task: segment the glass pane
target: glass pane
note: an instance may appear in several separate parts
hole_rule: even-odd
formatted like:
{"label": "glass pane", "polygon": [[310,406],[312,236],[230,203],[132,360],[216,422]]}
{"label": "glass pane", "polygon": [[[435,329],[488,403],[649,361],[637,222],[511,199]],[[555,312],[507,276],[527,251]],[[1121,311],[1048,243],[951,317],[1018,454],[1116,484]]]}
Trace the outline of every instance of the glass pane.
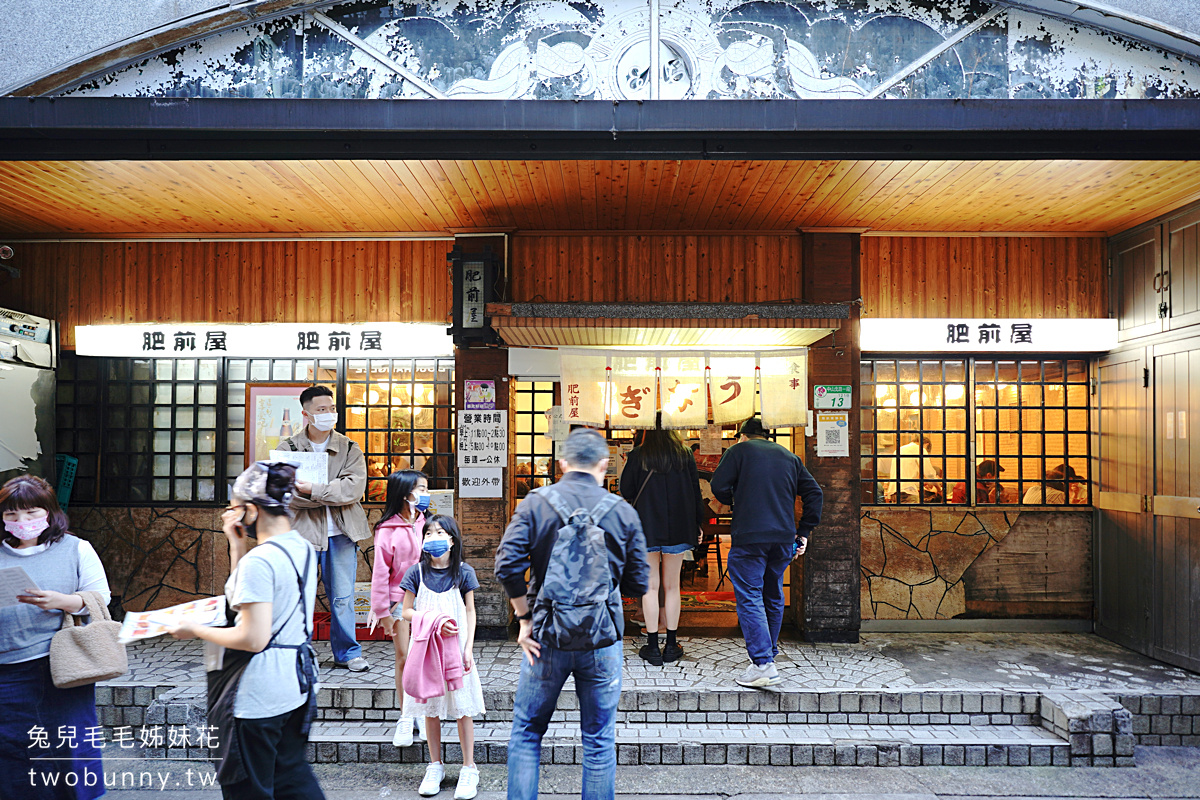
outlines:
{"label": "glass pane", "polygon": [[1086,407],[1088,404],[1088,385],[1067,385],[1067,402],[1068,406],[1079,407]]}
{"label": "glass pane", "polygon": [[1066,422],[1066,416],[1065,412],[1061,410],[1049,409],[1044,412],[1044,426],[1047,431],[1061,431],[1065,430]]}
{"label": "glass pane", "polygon": [[907,361],[901,361],[899,364],[899,381],[903,383],[916,383],[919,379],[919,371],[917,362]]}
{"label": "glass pane", "polygon": [[251,362],[249,380],[259,382],[270,381],[270,370],[271,362],[266,360],[256,359]]}
{"label": "glass pane", "polygon": [[215,405],[217,402],[217,385],[213,383],[199,384],[197,397],[199,403],[203,405]]}
{"label": "glass pane", "polygon": [[193,499],[192,494],[192,483],[191,479],[178,479],[174,481],[175,489],[175,500],[189,502]]}
{"label": "glass pane", "polygon": [[388,426],[388,408],[371,407],[368,411],[368,415],[369,427],[375,429],[386,429]]}
{"label": "glass pane", "polygon": [[945,364],[945,380],[950,383],[957,382],[966,382],[966,362],[958,361],[947,361]]}
{"label": "glass pane", "polygon": [[192,428],[195,423],[195,413],[192,408],[180,407],[176,407],[175,424],[175,428]]}
{"label": "glass pane", "polygon": [[160,383],[155,385],[154,390],[154,403],[168,405],[172,404],[172,386],[168,383]]}
{"label": "glass pane", "polygon": [[244,460],[241,455],[231,455],[226,457],[226,473],[231,480],[242,473],[245,469]]}
{"label": "glass pane", "polygon": [[293,376],[292,380],[299,381],[311,382],[313,378],[314,362],[310,360],[305,360],[301,359],[296,361],[294,364]]}
{"label": "glass pane", "polygon": [[201,431],[197,433],[197,452],[206,452],[210,453],[215,452],[217,439],[216,433],[212,431]]}
{"label": "glass pane", "polygon": [[227,423],[229,427],[236,428],[244,428],[245,424],[245,406],[230,406],[227,411]]}
{"label": "glass pane", "polygon": [[[107,414],[107,424],[109,428],[124,428],[127,424],[127,409],[120,407],[109,408]],[[118,450],[123,449],[110,444],[110,447]],[[110,433],[110,443],[112,442],[112,437]]]}
{"label": "glass pane", "polygon": [[154,448],[155,452],[167,452],[171,450],[172,437],[170,431],[154,431]]}
{"label": "glass pane", "polygon": [[128,378],[128,370],[129,362],[123,359],[118,359],[114,358],[109,360],[108,364],[109,372],[109,378],[112,380],[122,380]]}
{"label": "glass pane", "polygon": [[191,430],[175,431],[175,452],[186,453],[190,452],[194,449],[193,440],[194,433]]}
{"label": "glass pane", "polygon": [[170,476],[171,456],[154,456],[153,461],[153,474],[156,476]]}
{"label": "glass pane", "polygon": [[292,362],[289,360],[275,360],[272,366],[272,380],[282,382],[291,380],[292,376]]}
{"label": "glass pane", "polygon": [[198,493],[197,500],[204,502],[209,502],[215,500],[215,481],[202,479],[198,481]]}
{"label": "glass pane", "polygon": [[192,405],[195,401],[195,385],[188,383],[181,383],[176,385],[176,403],[183,405]]}
{"label": "glass pane", "polygon": [[1019,368],[1016,362],[1001,361],[997,363],[997,380],[1006,383],[1014,383],[1018,381],[1019,377]]}
{"label": "glass pane", "polygon": [[131,387],[131,401],[135,404],[149,404],[151,397],[151,386],[148,384],[133,384]]}
{"label": "glass pane", "polygon": [[245,443],[244,438],[244,431],[240,430],[229,430],[226,435],[226,450],[230,453],[240,453],[244,452]]}
{"label": "glass pane", "polygon": [[1060,383],[1065,381],[1064,361],[1048,361],[1043,364],[1045,381],[1048,383]]}
{"label": "glass pane", "polygon": [[153,422],[155,428],[170,428],[172,421],[172,411],[170,407],[159,407],[154,409]]}
{"label": "glass pane", "polygon": [[197,422],[196,424],[198,428],[215,428],[217,420],[216,409],[212,407],[200,407],[197,413]]}
{"label": "glass pane", "polygon": [[170,492],[170,481],[165,479],[157,479],[153,481],[152,498],[153,501],[168,501],[171,499]]}
{"label": "glass pane", "polygon": [[247,380],[248,372],[248,365],[246,360],[236,359],[227,362],[227,378],[231,381],[243,381]]}
{"label": "glass pane", "polygon": [[210,477],[215,475],[215,457],[210,455],[205,455],[196,457],[196,475],[204,477]]}
{"label": "glass pane", "polygon": [[154,360],[154,371],[155,379],[161,381],[171,381],[174,375],[174,361],[165,359]]}
{"label": "glass pane", "polygon": [[950,410],[946,412],[946,428],[949,430],[965,430],[967,421],[967,413],[965,409],[963,410]]}
{"label": "glass pane", "polygon": [[876,367],[876,382],[891,382],[893,383],[897,381],[897,371],[896,362],[892,361],[877,361],[875,365]]}
{"label": "glass pane", "polygon": [[213,359],[204,359],[199,362],[198,379],[204,381],[213,381],[217,380],[218,374],[218,361]]}
{"label": "glass pane", "polygon": [[110,383],[108,387],[108,402],[111,404],[127,404],[129,395],[128,388],[128,384],[122,383]]}
{"label": "glass pane", "polygon": [[196,362],[192,360],[181,359],[177,362],[176,371],[176,380],[192,381],[196,379]]}
{"label": "glass pane", "polygon": [[231,405],[244,405],[246,400],[246,388],[244,383],[236,383],[234,384],[229,384],[227,388],[227,402]]}
{"label": "glass pane", "polygon": [[1021,381],[1025,383],[1036,383],[1042,381],[1041,365],[1040,362],[1022,362],[1020,366],[1021,376]]}
{"label": "glass pane", "polygon": [[1041,385],[1021,385],[1020,390],[1021,404],[1024,406],[1038,406],[1042,405],[1043,394]]}
{"label": "glass pane", "polygon": [[1081,360],[1072,360],[1067,362],[1067,381],[1071,383],[1086,383],[1088,379],[1086,362]]}
{"label": "glass pane", "polygon": [[193,474],[193,457],[190,455],[180,455],[175,457],[175,474],[184,476]]}

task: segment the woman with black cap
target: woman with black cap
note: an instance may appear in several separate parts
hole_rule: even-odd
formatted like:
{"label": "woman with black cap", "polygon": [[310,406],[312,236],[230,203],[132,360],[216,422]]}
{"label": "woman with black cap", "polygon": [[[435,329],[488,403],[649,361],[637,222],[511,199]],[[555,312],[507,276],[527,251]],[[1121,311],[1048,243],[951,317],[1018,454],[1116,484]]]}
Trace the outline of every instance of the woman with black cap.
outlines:
{"label": "woman with black cap", "polygon": [[[324,798],[305,756],[309,727],[314,715],[317,691],[316,662],[310,643],[316,588],[316,558],[312,545],[292,529],[289,507],[295,479],[295,467],[291,464],[258,462],[241,474],[233,485],[231,502],[222,515],[223,528],[229,542],[231,574],[224,588],[230,611],[236,613],[228,627],[179,626],[171,631],[177,639],[201,638],[206,642],[205,662],[208,669],[208,724],[217,728],[219,764],[217,774],[225,799]],[[249,537],[257,538],[260,545],[251,549]]]}

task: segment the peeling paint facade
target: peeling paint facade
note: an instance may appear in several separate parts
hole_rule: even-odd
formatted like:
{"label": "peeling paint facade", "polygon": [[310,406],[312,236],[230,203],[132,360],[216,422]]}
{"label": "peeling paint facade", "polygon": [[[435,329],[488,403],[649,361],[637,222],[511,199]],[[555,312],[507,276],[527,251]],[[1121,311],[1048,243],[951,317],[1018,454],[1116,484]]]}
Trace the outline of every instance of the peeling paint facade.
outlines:
{"label": "peeling paint facade", "polygon": [[838,2],[662,2],[655,27],[648,2],[441,2],[409,3],[394,1],[336,4],[324,10],[230,30],[139,62],[68,90],[68,95],[283,98],[590,99],[594,100],[819,98],[978,99],[1194,98],[1200,95],[1200,63],[1105,31],[986,3],[895,0],[842,0]]}

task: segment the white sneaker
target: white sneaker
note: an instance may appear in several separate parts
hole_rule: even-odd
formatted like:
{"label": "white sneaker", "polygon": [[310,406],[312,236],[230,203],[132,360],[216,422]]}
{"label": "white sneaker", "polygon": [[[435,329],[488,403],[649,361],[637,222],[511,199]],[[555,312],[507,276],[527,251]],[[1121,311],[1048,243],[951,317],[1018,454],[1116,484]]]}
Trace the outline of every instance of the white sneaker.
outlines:
{"label": "white sneaker", "polygon": [[479,771],[477,767],[473,767],[463,766],[460,771],[458,780],[454,796],[455,800],[471,800],[477,796],[479,776]]}
{"label": "white sneaker", "polygon": [[429,764],[426,770],[418,791],[419,795],[426,797],[434,796],[440,792],[441,783],[445,775],[444,765],[439,762]]}
{"label": "white sneaker", "polygon": [[401,718],[397,721],[393,738],[392,743],[396,748],[403,748],[411,746],[414,742],[413,731],[413,720],[410,718]]}
{"label": "white sneaker", "polygon": [[735,678],[735,682],[742,686],[753,688],[760,688],[779,684],[781,681],[775,664],[770,662],[762,665],[751,664],[742,674]]}
{"label": "white sneaker", "polygon": [[417,731],[416,736],[416,741],[427,741],[426,728],[426,720],[424,716],[415,718]]}

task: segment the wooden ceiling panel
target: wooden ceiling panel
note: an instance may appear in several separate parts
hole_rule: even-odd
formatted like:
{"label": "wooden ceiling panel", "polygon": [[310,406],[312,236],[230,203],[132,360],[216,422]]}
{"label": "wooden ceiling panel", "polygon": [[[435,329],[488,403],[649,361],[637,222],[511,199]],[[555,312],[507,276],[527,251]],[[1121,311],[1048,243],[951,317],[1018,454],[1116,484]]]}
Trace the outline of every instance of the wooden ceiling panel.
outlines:
{"label": "wooden ceiling panel", "polygon": [[783,231],[807,227],[840,227],[911,233],[998,233],[1037,232],[1062,235],[1121,231],[1200,197],[1200,162],[1034,161],[379,161],[0,162],[0,235],[8,237],[361,236],[508,230],[537,231],[695,231],[724,232]]}

